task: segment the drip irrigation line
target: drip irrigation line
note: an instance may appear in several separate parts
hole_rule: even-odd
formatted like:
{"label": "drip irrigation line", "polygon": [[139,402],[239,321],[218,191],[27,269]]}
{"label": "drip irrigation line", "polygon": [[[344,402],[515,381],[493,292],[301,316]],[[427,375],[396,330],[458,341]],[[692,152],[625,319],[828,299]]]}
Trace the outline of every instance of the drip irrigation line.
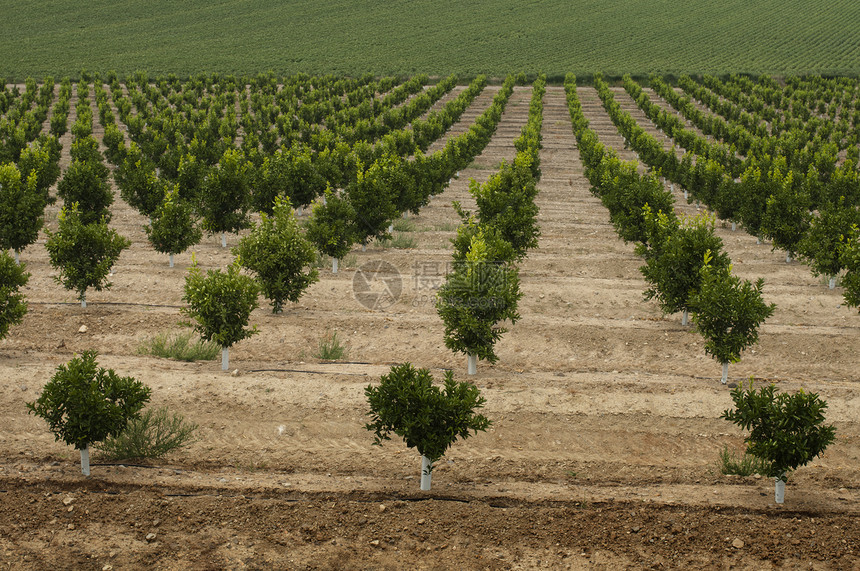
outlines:
{"label": "drip irrigation line", "polygon": [[[180,309],[184,307],[179,305],[157,304],[152,304],[128,302],[88,302],[88,309],[95,306],[111,305],[118,306],[136,306],[143,307],[166,308],[171,308]],[[34,301],[28,301],[28,303],[34,305],[59,305],[80,306],[80,302],[56,302]]]}

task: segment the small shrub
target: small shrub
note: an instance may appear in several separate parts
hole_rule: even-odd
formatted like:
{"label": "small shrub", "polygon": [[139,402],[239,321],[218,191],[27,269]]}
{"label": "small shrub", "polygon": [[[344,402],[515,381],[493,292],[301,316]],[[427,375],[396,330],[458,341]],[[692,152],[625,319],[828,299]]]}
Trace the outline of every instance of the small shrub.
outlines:
{"label": "small shrub", "polygon": [[399,232],[413,232],[416,230],[416,226],[414,222],[410,219],[406,218],[398,218],[393,221],[393,230]]}
{"label": "small shrub", "polygon": [[182,415],[170,412],[167,406],[155,409],[148,408],[140,414],[139,418],[130,420],[125,429],[118,435],[106,438],[97,447],[107,459],[116,459],[159,458],[173,451],[180,449],[193,441],[194,433],[198,427],[195,423],[186,422]]}
{"label": "small shrub", "polygon": [[178,333],[161,333],[146,340],[138,349],[138,354],[152,355],[157,357],[173,359],[184,361],[213,360],[217,358],[221,348],[217,343],[196,338],[192,332],[180,332]]}
{"label": "small shrub", "polygon": [[768,467],[766,463],[758,458],[748,453],[741,454],[731,450],[725,445],[719,454],[718,464],[718,468],[721,474],[726,475],[736,475],[745,477],[755,474],[767,475]]}
{"label": "small shrub", "polygon": [[335,331],[328,333],[319,341],[318,351],[313,357],[323,360],[335,361],[345,358],[348,354],[348,348],[342,344]]}
{"label": "small shrub", "polygon": [[415,238],[406,234],[398,233],[387,239],[376,240],[383,247],[399,249],[410,249],[415,248],[417,242]]}

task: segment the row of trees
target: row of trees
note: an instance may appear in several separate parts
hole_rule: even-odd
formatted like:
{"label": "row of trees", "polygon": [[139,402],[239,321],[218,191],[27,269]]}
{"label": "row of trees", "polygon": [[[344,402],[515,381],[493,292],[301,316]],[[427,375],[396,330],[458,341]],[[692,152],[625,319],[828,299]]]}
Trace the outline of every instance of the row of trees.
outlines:
{"label": "row of trees", "polygon": [[506,331],[507,322],[512,325],[519,319],[518,302],[522,295],[519,289],[519,273],[516,263],[522,260],[530,249],[536,247],[539,234],[537,220],[538,208],[534,202],[540,173],[539,162],[545,77],[541,76],[534,82],[528,120],[515,144],[517,154],[512,164],[504,163],[483,185],[470,180],[469,190],[476,201],[477,213],[466,212],[456,201],[453,206],[462,219],[454,240],[453,268],[437,293],[436,310],[445,324],[445,344],[450,350],[467,354],[467,370],[470,375],[476,374],[478,359],[496,362],[495,345]]}
{"label": "row of trees", "polygon": [[[760,278],[755,284],[732,275],[729,257],[722,250],[722,242],[714,233],[714,219],[706,217],[679,219],[673,209],[674,198],[664,187],[655,170],[639,176],[635,162],[625,163],[619,160],[613,150],[602,145],[589,127],[576,93],[575,76],[569,75],[565,82],[570,113],[587,177],[592,185],[592,191],[610,211],[610,217],[620,237],[627,241],[638,242],[637,251],[646,261],[641,270],[649,286],[645,293],[646,299],[657,299],[665,313],[683,311],[682,323],[686,323],[688,312],[692,312],[696,328],[705,338],[705,351],[723,365],[722,383],[727,383],[728,363],[738,361],[742,351],[757,341],[759,325],[774,312],[774,306],[765,304],[761,297],[763,282]],[[594,83],[605,102],[609,100],[608,87],[598,75]],[[604,104],[616,114],[621,113],[617,105]]]}

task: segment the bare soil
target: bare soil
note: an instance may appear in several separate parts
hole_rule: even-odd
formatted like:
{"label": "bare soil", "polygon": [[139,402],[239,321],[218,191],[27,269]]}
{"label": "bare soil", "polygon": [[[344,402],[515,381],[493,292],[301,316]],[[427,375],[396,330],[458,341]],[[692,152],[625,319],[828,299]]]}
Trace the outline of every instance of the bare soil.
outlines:
{"label": "bare soil", "polygon": [[[86,310],[55,282],[42,239],[21,254],[32,276],[26,290],[30,312],[0,346],[0,565],[14,569],[403,569],[621,569],[626,568],[857,569],[860,564],[858,441],[858,313],[842,305],[841,293],[743,232],[718,229],[739,276],[765,279],[765,297],[778,308],[761,330],[761,342],[729,369],[731,383],[750,378],[777,383],[781,391],[816,391],[829,403],[828,420],[837,426],[837,440],[823,456],[790,476],[784,505],[775,505],[771,480],[720,475],[716,459],[724,446],[741,451],[743,434],[719,416],[732,405],[728,388],[719,383],[721,366],[704,353],[700,335],[642,299],[641,259],[614,234],[606,212],[584,179],[562,88],[550,87],[546,94],[540,192],[541,245],[522,263],[522,317],[498,344],[499,363],[480,363],[474,382],[486,397],[491,430],[454,445],[433,472],[433,490],[419,491],[420,457],[397,440],[376,448],[367,429],[364,389],[394,364],[405,361],[465,380],[466,358],[447,351],[430,289],[444,274],[457,221],[452,199],[474,208],[467,189],[470,177],[482,181],[514,154],[513,141],[527,118],[530,88],[517,88],[490,146],[413,220],[416,248],[404,251],[372,245],[334,276],[327,267],[299,303],[274,316],[265,302],[251,317],[260,332],[230,349],[231,372],[222,372],[218,361],[186,363],[137,354],[147,336],[182,329],[180,311],[190,252],[179,256],[175,269],[146,243],[142,217],[117,198],[112,225],[133,242],[116,267],[111,290],[88,292]],[[24,402],[33,401],[59,364],[88,348],[99,351],[99,364],[142,380],[153,389],[152,406],[166,405],[200,426],[194,444],[157,462],[119,465],[94,458],[91,478],[81,476],[77,452],[55,441],[42,420],[28,415]],[[402,277],[399,300],[385,309],[369,310],[352,295],[355,269],[378,259],[394,264]],[[579,96],[600,139],[631,159],[592,89],[582,88]],[[215,235],[193,248],[203,268],[225,267],[233,258]],[[350,347],[345,362],[328,363],[314,357],[320,339],[334,330]],[[452,132],[460,131],[488,104],[496,88],[489,88]],[[50,208],[47,225],[56,227],[57,207]],[[679,212],[695,213],[695,207],[679,203]]]}

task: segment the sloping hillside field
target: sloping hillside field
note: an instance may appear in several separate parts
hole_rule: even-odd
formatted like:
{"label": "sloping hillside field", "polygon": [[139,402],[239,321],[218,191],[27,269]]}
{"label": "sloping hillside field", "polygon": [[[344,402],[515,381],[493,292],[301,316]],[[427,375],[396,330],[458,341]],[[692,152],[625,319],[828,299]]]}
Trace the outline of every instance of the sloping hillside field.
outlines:
{"label": "sloping hillside field", "polygon": [[[721,474],[719,452],[742,453],[744,432],[720,416],[733,405],[718,362],[705,353],[703,336],[644,297],[643,258],[617,235],[602,200],[592,192],[571,117],[574,99],[598,141],[645,173],[638,140],[618,130],[600,98],[610,97],[663,152],[683,154],[678,134],[664,135],[631,96],[634,86],[547,86],[542,103],[537,245],[519,262],[520,318],[495,346],[498,363],[478,362],[477,376],[466,376],[466,356],[447,350],[434,296],[451,264],[459,218],[451,202],[475,212],[471,181],[482,184],[518,155],[514,143],[528,122],[534,85],[511,80],[503,85],[481,85],[457,119],[426,143],[424,155],[440,157],[497,101],[510,92],[490,139],[416,214],[397,218],[393,241],[353,245],[334,274],[328,257],[319,263],[319,281],[277,315],[262,296],[249,321],[259,332],[231,347],[228,372],[216,360],[185,362],[140,354],[152,336],[185,331],[183,290],[193,254],[202,270],[224,269],[235,259],[231,249],[249,232],[210,234],[175,258],[175,267],[146,240],[147,218],[121,197],[113,177],[110,227],[132,241],[112,270],[110,290],[88,289],[83,309],[76,293],[63,289],[48,258],[45,231],[19,255],[31,276],[23,291],[30,311],[0,344],[0,567],[15,569],[714,569],[857,569],[860,564],[860,316],[826,280],[766,241],[718,219],[715,230],[739,278],[764,281],[763,299],[777,308],[759,329],[760,338],[727,370],[730,387],[753,377],[757,386],[775,383],[781,392],[811,391],[827,401],[826,421],[836,427],[836,439],[820,457],[789,475],[784,504],[775,504],[773,478]],[[416,102],[433,88],[418,79],[407,97],[385,99],[406,83],[370,81],[365,98],[336,95],[338,109],[310,106],[324,81],[290,101],[277,99],[295,79],[262,78],[233,92],[229,82],[171,83],[139,75],[127,82],[72,84],[59,166],[70,168],[72,141],[84,137],[88,101],[93,133],[103,155],[137,141],[145,156],[160,159],[210,134],[208,145],[240,150],[244,161],[268,155],[265,141],[307,149],[317,167],[328,135],[339,137],[347,157],[395,135],[413,141],[414,116],[426,120],[468,90],[453,84],[422,108]],[[166,406],[199,426],[192,444],[159,460],[108,461],[94,449],[91,477],[82,476],[77,451],[55,440],[44,421],[26,411],[59,366],[85,350],[96,350],[99,363],[152,388],[151,406]],[[693,96],[698,87],[751,116],[748,132],[763,140],[812,121],[817,127],[818,166],[857,161],[857,82],[781,84],[734,79],[669,87],[708,117],[721,117],[736,130],[713,136],[659,95],[657,82],[637,84],[653,104],[679,120],[701,146],[726,140],[725,175],[743,189],[743,175],[732,171],[756,151],[737,133],[741,120]],[[364,389],[402,362],[430,369],[439,384],[446,369],[480,388],[491,428],[453,445],[435,467],[431,491],[420,491],[420,457],[397,438],[374,447]],[[674,198],[677,215],[695,215],[708,209],[705,195],[685,201],[683,183],[656,177]],[[349,352],[337,362],[317,357],[320,342],[335,333]],[[54,86],[41,132],[48,135],[64,87]],[[56,232],[62,197],[45,210],[45,226]],[[199,127],[163,136],[182,116]],[[170,177],[169,161],[162,159],[157,176]],[[326,127],[305,138],[302,130],[315,123]],[[380,261],[395,268],[379,280]],[[790,103],[781,107],[772,96],[777,90]],[[311,215],[306,207],[298,220],[305,227]],[[391,110],[403,110],[402,128]],[[203,13],[216,17],[217,1]]]}

